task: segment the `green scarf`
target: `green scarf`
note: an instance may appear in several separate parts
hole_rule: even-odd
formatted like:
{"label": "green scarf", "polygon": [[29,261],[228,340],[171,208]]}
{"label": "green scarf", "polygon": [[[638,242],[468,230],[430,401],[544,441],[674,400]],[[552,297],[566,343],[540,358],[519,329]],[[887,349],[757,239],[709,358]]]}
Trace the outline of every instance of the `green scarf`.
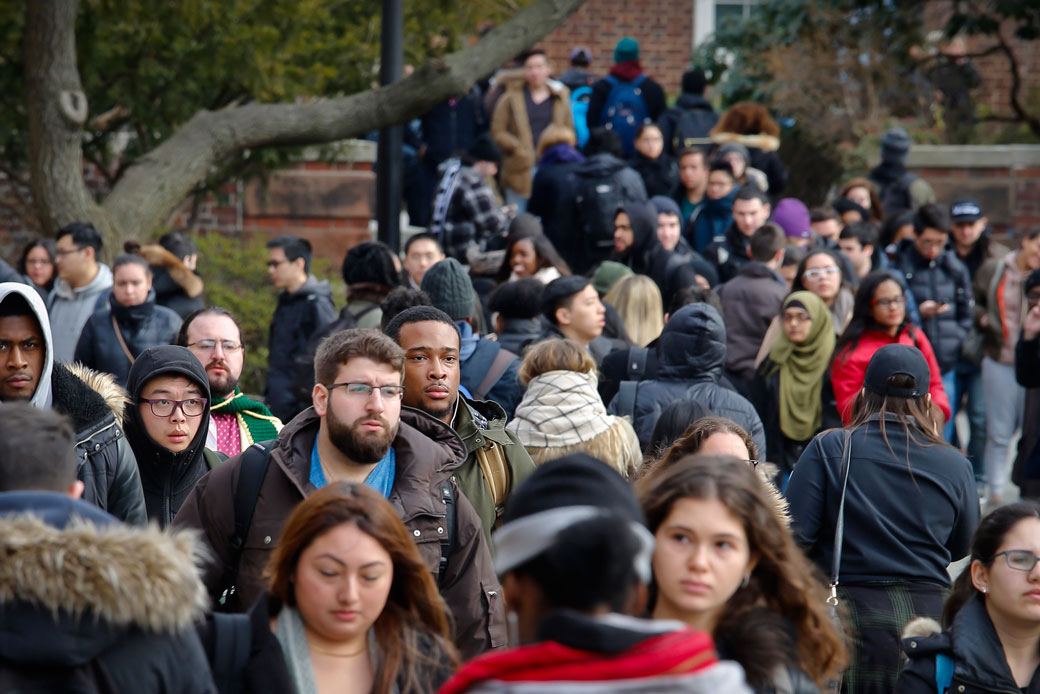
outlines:
{"label": "green scarf", "polygon": [[248,398],[236,387],[234,393],[226,398],[214,399],[210,409],[212,414],[235,414],[237,419],[243,422],[254,442],[271,440],[277,438],[281,423],[263,403]]}
{"label": "green scarf", "polygon": [[806,291],[798,291],[791,294],[785,299],[781,312],[796,302],[804,306],[811,319],[811,327],[807,339],[799,344],[792,343],[782,330],[768,354],[779,371],[779,415],[781,432],[794,441],[807,441],[819,431],[822,419],[822,404],[821,391],[823,379],[835,346],[836,339],[831,315],[825,303],[813,293]]}

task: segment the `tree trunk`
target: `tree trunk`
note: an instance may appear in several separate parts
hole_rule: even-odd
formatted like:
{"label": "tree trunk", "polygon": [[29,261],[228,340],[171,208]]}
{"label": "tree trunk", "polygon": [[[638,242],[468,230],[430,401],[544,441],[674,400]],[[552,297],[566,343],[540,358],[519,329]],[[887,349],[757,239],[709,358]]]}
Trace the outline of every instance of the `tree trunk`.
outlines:
{"label": "tree trunk", "polygon": [[63,117],[58,109],[60,92],[75,91],[82,97],[75,61],[74,32],[77,0],[29,1],[26,68],[30,81],[29,117],[36,130],[30,132],[30,157],[33,163],[33,191],[48,229],[74,219],[90,219],[118,233],[146,234],[162,224],[192,189],[229,156],[244,149],[268,146],[318,144],[344,139],[414,119],[447,98],[465,93],[473,83],[553,30],[582,5],[585,0],[539,0],[487,34],[471,47],[427,64],[410,76],[391,85],[349,96],[296,104],[254,104],[217,111],[200,110],[168,139],[129,167],[99,208],[91,199],[80,176],[81,154],[79,142],[86,111],[77,124]]}
{"label": "tree trunk", "polygon": [[80,0],[48,0],[26,2],[25,53],[25,72],[29,118],[28,135],[31,192],[41,228],[49,235],[73,221],[92,221],[106,237],[110,249],[117,237],[111,218],[92,198],[83,180],[81,143],[88,110],[77,69],[75,43],[75,23]]}

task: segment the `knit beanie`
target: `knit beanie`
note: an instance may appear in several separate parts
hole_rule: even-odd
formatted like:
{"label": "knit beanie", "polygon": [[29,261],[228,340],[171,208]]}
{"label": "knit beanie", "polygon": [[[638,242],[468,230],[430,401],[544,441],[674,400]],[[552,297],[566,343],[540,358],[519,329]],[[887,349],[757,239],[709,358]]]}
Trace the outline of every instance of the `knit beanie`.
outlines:
{"label": "knit beanie", "polygon": [[474,309],[474,294],[472,284],[466,270],[455,258],[447,258],[430,267],[424,275],[421,282],[421,290],[428,295],[433,306],[442,310],[454,320],[463,320],[471,317]]}
{"label": "knit beanie", "polygon": [[746,163],[750,164],[750,152],[746,146],[738,142],[729,142],[720,146],[716,153],[716,159],[721,160],[727,153],[735,152],[741,155]]}
{"label": "knit beanie", "polygon": [[904,162],[911,145],[911,139],[907,131],[901,128],[893,128],[885,133],[881,140],[881,156],[882,162],[888,163],[901,164]]}
{"label": "knit beanie", "polygon": [[811,237],[811,226],[809,209],[801,201],[795,198],[784,198],[777,202],[771,220],[782,228],[787,238],[806,239]]}
{"label": "knit beanie", "polygon": [[543,234],[543,228],[541,222],[538,217],[526,212],[520,212],[510,221],[507,232],[509,236],[514,237],[527,238]]}
{"label": "knit beanie", "polygon": [[593,285],[600,296],[605,296],[616,283],[622,279],[634,273],[629,267],[621,263],[614,261],[604,261],[596,269],[591,279]]}
{"label": "knit beanie", "polygon": [[630,37],[624,37],[617,43],[614,53],[614,63],[620,63],[639,59],[639,45],[637,41]]}
{"label": "knit beanie", "polygon": [[668,213],[681,218],[681,211],[679,205],[672,198],[661,195],[651,197],[650,202],[654,207],[658,215]]}
{"label": "knit beanie", "polygon": [[475,140],[468,150],[468,154],[476,161],[485,161],[500,164],[502,160],[502,152],[489,134],[484,133]]}

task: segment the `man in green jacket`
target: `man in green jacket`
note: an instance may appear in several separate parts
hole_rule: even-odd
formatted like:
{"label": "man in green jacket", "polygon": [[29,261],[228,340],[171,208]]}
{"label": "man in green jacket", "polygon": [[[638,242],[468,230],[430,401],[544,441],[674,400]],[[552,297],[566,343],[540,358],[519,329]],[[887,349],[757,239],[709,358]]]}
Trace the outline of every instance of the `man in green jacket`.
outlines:
{"label": "man in green jacket", "polygon": [[385,332],[405,350],[405,371],[403,404],[421,410],[452,427],[462,439],[467,449],[467,460],[455,473],[456,483],[477,511],[488,538],[503,510],[508,493],[535,470],[534,463],[515,435],[505,430],[506,413],[496,402],[472,400],[460,392],[460,334],[450,316],[433,306],[416,306],[401,312],[387,324]]}

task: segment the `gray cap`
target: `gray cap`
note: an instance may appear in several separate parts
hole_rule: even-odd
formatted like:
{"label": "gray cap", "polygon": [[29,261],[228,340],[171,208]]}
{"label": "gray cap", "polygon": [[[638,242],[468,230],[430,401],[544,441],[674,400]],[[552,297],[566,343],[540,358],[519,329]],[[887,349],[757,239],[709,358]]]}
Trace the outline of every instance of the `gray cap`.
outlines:
{"label": "gray cap", "polygon": [[457,260],[450,257],[431,266],[424,275],[421,282],[421,290],[429,296],[432,305],[448,314],[454,320],[462,320],[472,317],[474,309],[474,296],[472,284],[467,272]]}

